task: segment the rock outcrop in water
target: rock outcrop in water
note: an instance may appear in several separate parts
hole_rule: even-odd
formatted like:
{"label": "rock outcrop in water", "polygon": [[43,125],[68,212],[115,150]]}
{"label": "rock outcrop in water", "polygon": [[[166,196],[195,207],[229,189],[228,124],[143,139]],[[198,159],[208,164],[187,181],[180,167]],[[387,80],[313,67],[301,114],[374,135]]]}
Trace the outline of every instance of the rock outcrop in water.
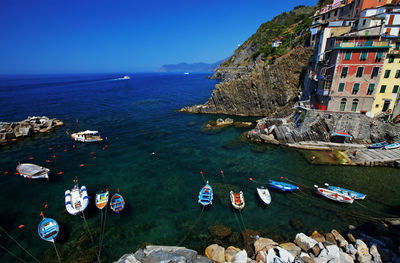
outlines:
{"label": "rock outcrop in water", "polygon": [[271,65],[265,65],[261,60],[256,65],[252,72],[242,73],[236,73],[237,69],[228,69],[222,74],[232,76],[230,75],[239,74],[239,77],[227,80],[216,85],[211,98],[204,105],[198,105],[182,108],[180,111],[194,113],[212,113],[248,116],[283,116],[288,114],[298,97],[300,89],[301,75],[303,69],[306,65],[312,49],[303,48],[299,48],[293,50],[284,56],[279,58]]}
{"label": "rock outcrop in water", "polygon": [[62,121],[55,119],[51,119],[45,116],[40,117],[29,117],[23,121],[17,122],[0,122],[0,145],[2,145],[17,141],[19,139],[31,136],[38,133],[43,133],[51,131],[57,127],[64,125]]}

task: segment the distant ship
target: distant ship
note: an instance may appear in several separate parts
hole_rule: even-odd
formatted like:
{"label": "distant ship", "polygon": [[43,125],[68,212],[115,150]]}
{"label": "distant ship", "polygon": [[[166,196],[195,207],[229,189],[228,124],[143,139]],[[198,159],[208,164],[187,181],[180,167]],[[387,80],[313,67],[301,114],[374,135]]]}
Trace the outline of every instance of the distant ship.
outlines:
{"label": "distant ship", "polygon": [[189,72],[186,72],[183,74],[188,75],[189,75]]}
{"label": "distant ship", "polygon": [[127,76],[125,76],[121,79],[129,80],[130,78],[130,77],[126,75]]}

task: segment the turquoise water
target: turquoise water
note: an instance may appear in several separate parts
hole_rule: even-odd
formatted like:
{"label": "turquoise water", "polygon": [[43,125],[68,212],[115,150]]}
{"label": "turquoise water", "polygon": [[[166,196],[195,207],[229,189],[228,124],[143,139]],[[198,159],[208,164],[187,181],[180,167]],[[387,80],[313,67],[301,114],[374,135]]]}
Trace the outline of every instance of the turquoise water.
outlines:
{"label": "turquoise water", "polygon": [[[214,132],[202,132],[202,125],[221,116],[184,114],[174,111],[184,106],[206,102],[216,81],[207,80],[205,75],[132,74],[129,81],[112,80],[121,75],[111,75],[8,77],[0,77],[0,119],[4,121],[17,121],[33,115],[44,115],[64,120],[65,126],[51,133],[37,136],[0,149],[0,181],[3,189],[0,193],[0,225],[42,262],[54,262],[54,246],[38,238],[37,231],[41,211],[59,222],[61,230],[56,244],[63,262],[92,262],[96,252],[100,226],[100,213],[92,202],[85,214],[94,242],[91,241],[82,218],[64,213],[64,191],[73,187],[73,178],[77,176],[81,185],[85,185],[93,200],[95,193],[108,188],[112,194],[118,190],[126,202],[126,208],[118,215],[108,209],[102,262],[110,262],[146,243],[165,245],[179,244],[203,252],[204,247],[213,242],[207,227],[220,222],[239,234],[244,228],[257,230],[263,235],[282,240],[293,239],[295,234],[300,231],[343,229],[349,224],[359,225],[369,219],[399,214],[400,198],[397,190],[400,185],[399,170],[387,168],[312,166],[297,151],[273,146],[265,146],[244,142],[238,138],[247,129],[230,127]],[[314,195],[311,190],[314,184],[323,185],[324,181],[368,194],[367,199],[352,205],[338,204]],[[301,193],[282,193],[272,190],[272,204],[265,208],[256,198],[256,183],[249,181],[250,177],[259,182],[265,182],[269,179],[278,179],[281,175],[301,185]],[[54,173],[50,181],[30,181],[14,174],[17,163],[30,161],[47,167]],[[72,142],[66,132],[88,129],[99,130],[107,140],[100,144],[80,144]],[[200,171],[214,188],[215,198],[212,206],[203,212],[197,201],[198,192],[204,184]],[[247,205],[240,215],[230,207],[227,189],[243,190]],[[31,261],[29,256],[2,233],[0,244],[27,262]],[[11,255],[2,250],[0,262],[16,262]],[[232,239],[239,247],[242,241]],[[235,121],[247,119],[234,117]],[[21,229],[17,227],[22,224],[26,226]]]}

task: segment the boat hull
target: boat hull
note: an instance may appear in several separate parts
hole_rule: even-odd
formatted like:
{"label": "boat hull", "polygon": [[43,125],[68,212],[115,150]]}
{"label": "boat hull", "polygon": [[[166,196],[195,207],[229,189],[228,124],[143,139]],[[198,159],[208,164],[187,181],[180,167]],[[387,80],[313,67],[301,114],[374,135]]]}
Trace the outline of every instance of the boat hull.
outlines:
{"label": "boat hull", "polygon": [[107,191],[108,192],[97,194],[96,195],[96,206],[98,209],[102,209],[107,205],[109,198],[109,192]]}
{"label": "boat hull", "polygon": [[286,192],[298,190],[298,187],[294,185],[282,182],[281,182],[270,180],[269,183],[270,187]]}
{"label": "boat hull", "polygon": [[68,190],[65,192],[65,206],[68,213],[72,215],[77,215],[83,212],[87,207],[89,203],[89,200],[86,187],[82,186],[79,190],[78,186],[76,186],[71,190],[72,191]]}
{"label": "boat hull", "polygon": [[120,194],[114,194],[112,198],[111,197],[110,206],[111,210],[112,210],[117,213],[118,213],[124,209],[125,205],[125,204],[124,200]]}
{"label": "boat hull", "polygon": [[355,200],[347,195],[341,194],[331,190],[323,188],[318,188],[317,186],[316,191],[316,193],[324,197],[334,201],[345,203],[349,203],[350,205]]}
{"label": "boat hull", "polygon": [[268,205],[271,203],[271,196],[268,190],[269,189],[263,188],[257,188],[257,192],[260,199],[263,204]]}
{"label": "boat hull", "polygon": [[387,150],[391,149],[395,149],[400,147],[400,143],[392,143],[394,144],[390,144],[383,147],[383,149]]}
{"label": "boat hull", "polygon": [[232,206],[236,209],[240,211],[241,210],[245,207],[245,202],[243,192],[241,191],[237,194],[233,193],[233,191],[230,191],[230,198]]}
{"label": "boat hull", "polygon": [[356,192],[354,191],[339,187],[333,186],[329,186],[328,189],[333,191],[339,193],[347,195],[352,198],[355,199],[365,199],[366,195],[361,193]]}
{"label": "boat hull", "polygon": [[41,178],[48,179],[49,177],[49,175],[50,169],[44,167],[29,163],[22,163],[24,164],[19,164],[16,168],[17,172],[22,176],[25,178],[32,179],[43,179]]}
{"label": "boat hull", "polygon": [[385,147],[385,146],[389,144],[386,142],[381,142],[379,143],[373,144],[368,147],[370,149],[377,149]]}
{"label": "boat hull", "polygon": [[46,241],[53,242],[55,242],[55,240],[59,232],[59,226],[57,222],[53,219],[49,218],[43,218],[43,220],[39,223],[38,228],[38,233],[41,238]]}

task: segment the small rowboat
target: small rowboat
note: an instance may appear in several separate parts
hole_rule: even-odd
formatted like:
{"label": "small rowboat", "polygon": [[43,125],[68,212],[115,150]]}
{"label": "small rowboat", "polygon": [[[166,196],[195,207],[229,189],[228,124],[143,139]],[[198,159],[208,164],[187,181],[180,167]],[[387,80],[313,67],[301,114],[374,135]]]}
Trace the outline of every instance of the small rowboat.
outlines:
{"label": "small rowboat", "polygon": [[383,147],[383,149],[387,149],[385,150],[391,149],[395,149],[400,147],[400,143],[392,143],[394,144],[389,144]]}
{"label": "small rowboat", "polygon": [[202,188],[199,194],[199,198],[198,202],[202,205],[205,206],[210,205],[212,204],[213,196],[213,191],[211,187],[208,183],[208,180],[206,184],[203,188]]}
{"label": "small rowboat", "polygon": [[325,185],[329,188],[328,189],[338,193],[347,195],[352,198],[355,199],[365,199],[366,195],[361,193],[356,192],[354,191],[339,187],[335,186],[330,186],[330,185],[326,183]]}
{"label": "small rowboat", "polygon": [[107,205],[109,197],[109,193],[107,190],[106,192],[98,194],[96,194],[96,207],[100,209],[102,209]]}
{"label": "small rowboat", "polygon": [[85,186],[81,186],[80,190],[78,184],[75,184],[73,189],[71,191],[69,190],[68,189],[65,193],[65,205],[67,212],[71,214],[72,215],[76,215],[82,213],[87,207],[89,203],[88,195],[87,190]]}
{"label": "small rowboat", "polygon": [[257,188],[257,192],[260,199],[265,205],[269,205],[271,202],[271,196],[268,190],[269,189],[267,189],[262,186],[259,188]]}
{"label": "small rowboat", "polygon": [[244,199],[243,192],[241,191],[238,193],[233,193],[233,191],[230,191],[230,198],[232,206],[239,211],[243,209],[245,205],[245,201]]}
{"label": "small rowboat", "polygon": [[294,185],[287,183],[277,181],[269,180],[270,187],[283,191],[294,191],[298,189],[298,187]]}
{"label": "small rowboat", "polygon": [[23,164],[19,164],[16,168],[17,172],[22,176],[26,178],[33,179],[37,179],[44,178],[48,179],[50,170],[49,169],[35,164],[27,163],[21,163]]}
{"label": "small rowboat", "polygon": [[120,194],[114,194],[111,199],[110,204],[111,210],[112,210],[117,213],[124,209],[125,204],[124,200]]}
{"label": "small rowboat", "polygon": [[383,147],[387,145],[389,145],[389,142],[388,144],[385,140],[385,142],[381,142],[369,145],[369,147],[367,148],[372,149],[378,149]]}
{"label": "small rowboat", "polygon": [[99,132],[98,131],[94,131],[86,130],[87,131],[83,131],[71,134],[72,139],[76,141],[83,142],[99,142],[103,141],[103,140],[99,134]]}
{"label": "small rowboat", "polygon": [[325,197],[334,201],[336,201],[346,203],[353,203],[354,199],[349,196],[348,195],[339,193],[328,189],[322,188],[320,188],[316,185],[315,184],[316,189],[316,193],[321,195]]}
{"label": "small rowboat", "polygon": [[41,238],[46,241],[53,242],[55,242],[55,240],[59,232],[59,226],[57,222],[53,219],[49,218],[43,218],[43,220],[39,223],[38,228],[38,233]]}

